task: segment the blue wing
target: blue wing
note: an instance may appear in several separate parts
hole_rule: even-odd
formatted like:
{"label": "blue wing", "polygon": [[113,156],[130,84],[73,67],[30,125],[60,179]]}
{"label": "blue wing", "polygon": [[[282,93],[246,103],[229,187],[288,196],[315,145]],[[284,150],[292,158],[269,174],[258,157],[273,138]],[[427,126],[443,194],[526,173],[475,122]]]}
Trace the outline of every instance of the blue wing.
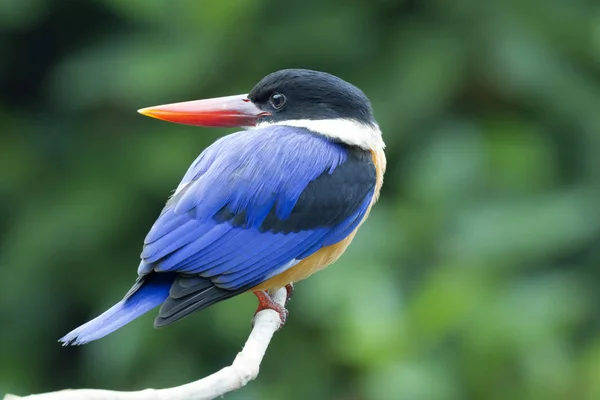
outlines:
{"label": "blue wing", "polygon": [[341,241],[355,229],[364,217],[372,198],[376,179],[375,170],[370,153],[333,142],[302,128],[273,126],[237,133],[220,139],[202,153],[187,172],[173,197],[168,202],[146,238],[138,272],[142,280],[148,273],[178,272],[169,297],[161,309],[156,324],[163,325],[173,322],[195,310],[245,291],[278,274],[322,248]]}

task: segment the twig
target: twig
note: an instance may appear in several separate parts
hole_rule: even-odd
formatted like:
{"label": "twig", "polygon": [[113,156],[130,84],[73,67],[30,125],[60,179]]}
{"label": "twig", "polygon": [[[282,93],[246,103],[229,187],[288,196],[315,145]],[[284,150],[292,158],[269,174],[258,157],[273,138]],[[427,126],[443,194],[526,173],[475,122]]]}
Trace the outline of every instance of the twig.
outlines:
{"label": "twig", "polygon": [[[232,364],[211,375],[197,381],[180,386],[163,389],[147,389],[139,391],[127,392],[92,389],[70,389],[21,397],[9,394],[5,395],[4,400],[98,400],[177,400],[181,399],[192,400],[201,400],[214,399],[227,393],[241,388],[257,377],[260,365],[274,333],[280,328],[281,322],[279,314],[272,310],[263,310],[256,315],[253,328],[242,350],[236,357]],[[282,288],[273,294],[274,301],[284,306],[287,294],[286,289]]]}

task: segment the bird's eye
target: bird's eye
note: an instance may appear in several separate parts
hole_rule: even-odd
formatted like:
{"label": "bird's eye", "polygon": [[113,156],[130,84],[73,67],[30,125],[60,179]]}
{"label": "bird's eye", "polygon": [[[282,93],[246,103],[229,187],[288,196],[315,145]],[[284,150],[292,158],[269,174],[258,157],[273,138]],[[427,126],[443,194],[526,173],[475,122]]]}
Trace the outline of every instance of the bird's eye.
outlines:
{"label": "bird's eye", "polygon": [[274,109],[280,109],[286,102],[286,98],[283,94],[277,93],[273,93],[275,94],[272,94],[269,100],[269,101],[271,105]]}

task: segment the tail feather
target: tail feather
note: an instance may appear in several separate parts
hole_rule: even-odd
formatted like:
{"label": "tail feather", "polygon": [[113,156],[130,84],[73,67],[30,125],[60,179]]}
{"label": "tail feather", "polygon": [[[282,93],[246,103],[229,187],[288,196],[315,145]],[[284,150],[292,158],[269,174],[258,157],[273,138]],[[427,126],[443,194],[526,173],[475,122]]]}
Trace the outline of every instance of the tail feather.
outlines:
{"label": "tail feather", "polygon": [[172,274],[155,273],[150,275],[145,278],[143,283],[137,282],[132,289],[124,299],[99,316],[72,331],[59,340],[64,345],[81,345],[102,338],[149,311],[157,307],[167,299],[169,295],[169,290],[175,278]]}

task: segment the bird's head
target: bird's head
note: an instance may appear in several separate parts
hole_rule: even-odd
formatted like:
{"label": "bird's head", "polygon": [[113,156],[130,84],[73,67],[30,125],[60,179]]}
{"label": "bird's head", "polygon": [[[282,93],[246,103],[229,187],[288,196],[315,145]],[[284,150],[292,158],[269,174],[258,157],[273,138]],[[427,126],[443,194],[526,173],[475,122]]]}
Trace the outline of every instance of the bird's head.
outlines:
{"label": "bird's head", "polygon": [[282,125],[305,128],[328,137],[333,140],[368,149],[378,149],[383,147],[380,130],[374,118],[370,102],[364,93],[353,85],[337,77],[327,73],[301,69],[288,69],[275,72],[266,76],[247,94],[163,105],[145,108],[138,111],[142,114],[170,122],[209,127],[264,127],[270,125]]}

